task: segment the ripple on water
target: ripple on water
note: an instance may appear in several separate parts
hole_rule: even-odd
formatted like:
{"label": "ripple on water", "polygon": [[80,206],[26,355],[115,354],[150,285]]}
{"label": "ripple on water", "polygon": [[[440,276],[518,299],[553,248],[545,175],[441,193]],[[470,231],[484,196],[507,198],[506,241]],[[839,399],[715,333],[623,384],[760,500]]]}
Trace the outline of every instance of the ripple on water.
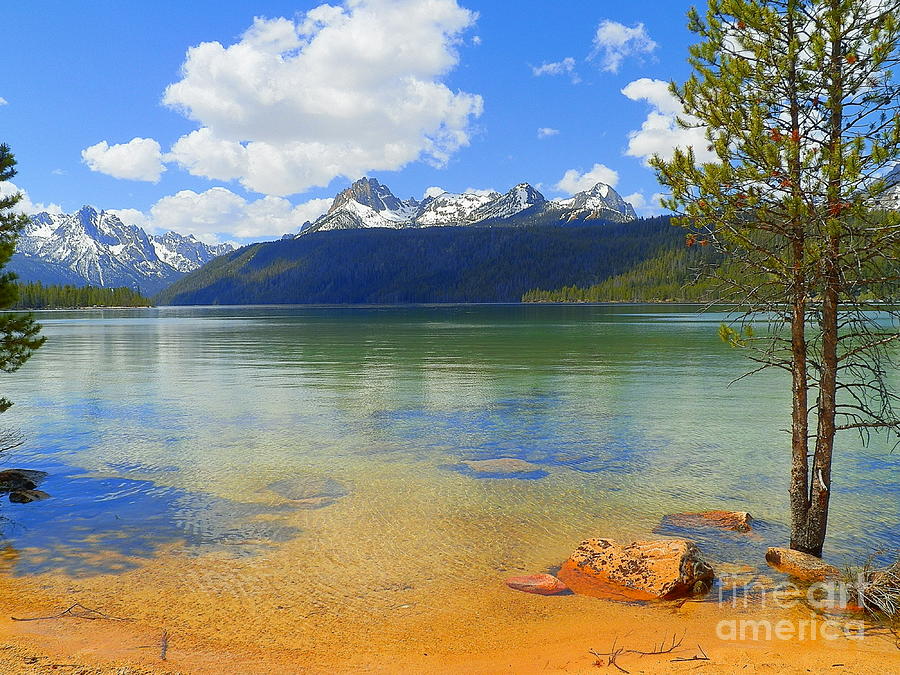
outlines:
{"label": "ripple on water", "polygon": [[287,517],[298,508],[289,503],[277,505],[234,501],[205,493],[157,485],[151,481],[124,477],[98,477],[78,475],[69,467],[55,466],[42,486],[53,498],[29,504],[4,504],[0,524],[0,543],[13,553],[5,556],[15,575],[57,571],[76,576],[119,572],[135,568],[142,560],[154,556],[161,547],[175,544],[189,554],[225,549],[239,555],[253,555],[277,543],[287,541],[299,535],[300,530],[289,523]]}

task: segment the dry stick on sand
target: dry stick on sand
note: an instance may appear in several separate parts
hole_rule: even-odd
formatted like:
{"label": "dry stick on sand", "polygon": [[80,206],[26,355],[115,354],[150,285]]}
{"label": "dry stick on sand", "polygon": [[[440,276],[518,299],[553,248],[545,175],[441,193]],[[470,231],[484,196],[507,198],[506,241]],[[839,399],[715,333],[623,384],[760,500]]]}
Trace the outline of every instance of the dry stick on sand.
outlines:
{"label": "dry stick on sand", "polygon": [[163,662],[167,660],[167,654],[169,643],[169,635],[167,631],[163,630],[161,639],[160,652],[160,658]]}
{"label": "dry stick on sand", "polygon": [[76,603],[65,610],[56,615],[26,618],[9,617],[14,621],[29,621],[48,620],[69,617],[91,620],[96,620],[101,619],[117,621],[129,621],[132,619],[110,616],[98,610],[88,608],[79,603]]}
{"label": "dry stick on sand", "polygon": [[710,661],[710,659],[701,646],[698,643],[698,648],[700,653],[689,658],[678,658],[672,659],[672,663],[681,662],[706,661]]}
{"label": "dry stick on sand", "polygon": [[616,661],[619,656],[625,652],[623,647],[616,648],[617,638],[613,641],[612,650],[608,653],[600,653],[595,650],[590,650],[590,653],[597,657],[596,666],[602,666],[602,657],[608,657],[607,666],[613,666],[621,672],[628,674],[629,672],[620,666]]}
{"label": "dry stick on sand", "polygon": [[[630,673],[617,663],[617,659],[624,654],[634,654],[642,657],[645,656],[669,654],[673,652],[682,645],[685,635],[680,638],[673,634],[670,642],[662,641],[657,648],[651,651],[644,651],[632,649],[626,649],[623,647],[617,647],[618,638],[614,639],[611,651],[606,653],[601,653],[594,650],[590,650],[591,654],[598,658],[597,666],[603,665],[602,661],[603,657],[608,659],[606,665],[614,667],[621,672],[626,673]],[[692,661],[709,660],[702,648],[700,649],[702,656],[689,659],[674,659],[673,661]]]}

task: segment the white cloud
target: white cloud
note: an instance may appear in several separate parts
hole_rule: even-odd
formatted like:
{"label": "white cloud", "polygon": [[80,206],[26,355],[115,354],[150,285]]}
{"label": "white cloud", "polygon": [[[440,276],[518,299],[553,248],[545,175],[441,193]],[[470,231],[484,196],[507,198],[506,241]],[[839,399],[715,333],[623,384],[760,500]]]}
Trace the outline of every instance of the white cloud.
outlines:
{"label": "white cloud", "polygon": [[22,193],[22,198],[16,206],[14,210],[19,213],[30,215],[45,212],[56,214],[62,213],[62,209],[59,205],[54,203],[46,204],[33,202],[27,192],[8,180],[0,183],[0,198],[4,198],[17,193]]}
{"label": "white cloud", "polygon": [[532,72],[535,77],[539,77],[545,75],[555,76],[560,75],[568,75],[573,84],[577,84],[581,82],[581,78],[575,70],[576,60],[571,57],[567,57],[559,62],[552,62],[544,63],[540,66],[531,66]]}
{"label": "white cloud", "polygon": [[545,139],[557,135],[561,132],[559,130],[547,127],[542,127],[537,130],[537,137],[540,139]]}
{"label": "white cloud", "polygon": [[93,171],[103,173],[118,178],[158,183],[161,175],[166,169],[162,162],[162,155],[159,143],[152,139],[136,137],[127,143],[110,146],[105,140],[83,150],[81,154],[83,162]]}
{"label": "white cloud", "polygon": [[481,45],[483,41],[481,37],[479,35],[475,35],[471,40],[472,44],[476,46],[477,46]]}
{"label": "white cloud", "polygon": [[661,80],[646,78],[641,78],[630,83],[620,92],[633,101],[645,100],[656,108],[659,113],[676,115],[682,112],[682,105],[669,89],[669,83]]}
{"label": "white cloud", "polygon": [[251,202],[223,187],[215,187],[201,193],[186,190],[164,197],[155,203],[147,214],[130,208],[113,211],[125,222],[135,224],[152,232],[162,232],[174,230],[182,234],[193,234],[204,241],[216,242],[233,237],[244,239],[278,236],[290,232],[296,232],[302,224],[323,214],[331,205],[332,199],[314,199],[296,206],[284,198],[269,195]]}
{"label": "white cloud", "polygon": [[594,47],[591,58],[601,57],[601,68],[605,71],[617,73],[624,59],[633,55],[650,54],[657,48],[657,43],[650,38],[643,23],[639,23],[630,28],[620,23],[608,20],[604,20],[599,24],[593,41]]}
{"label": "white cloud", "polygon": [[446,192],[444,189],[436,186],[433,186],[426,189],[424,193],[423,198],[424,199],[431,197],[437,197]]}
{"label": "white cloud", "polygon": [[686,148],[691,146],[694,150],[696,161],[700,163],[718,161],[714,152],[708,149],[709,144],[703,127],[683,129],[678,125],[676,120],[679,116],[688,123],[696,123],[696,119],[682,113],[682,106],[676,97],[670,93],[666,82],[647,78],[642,78],[628,84],[620,93],[634,101],[644,100],[650,104],[651,109],[640,129],[630,132],[626,155],[643,159],[646,166],[652,156],[658,155],[665,159],[671,159],[676,147]]}
{"label": "white cloud", "polygon": [[5,98],[1,97],[0,98],[0,106],[3,106],[8,105],[8,101]]}
{"label": "white cloud", "polygon": [[624,200],[632,205],[638,215],[645,217],[658,215],[668,212],[660,206],[660,200],[663,196],[662,193],[654,193],[648,200],[642,192],[637,192],[623,197]]}
{"label": "white cloud", "polygon": [[549,62],[536,67],[532,66],[532,71],[534,76],[553,75],[569,74],[573,72],[576,63],[574,58],[570,57],[566,57],[561,62]]}
{"label": "white cloud", "polygon": [[594,187],[597,183],[602,182],[614,188],[618,182],[619,177],[616,171],[598,163],[593,166],[591,170],[583,173],[575,169],[571,169],[565,172],[564,176],[554,187],[557,191],[572,195],[578,192],[587,191]]}
{"label": "white cloud", "polygon": [[218,180],[239,180],[246,188],[269,195],[287,195],[326,185],[337,176],[355,178],[373,170],[397,170],[420,158],[440,167],[456,151],[469,143],[471,120],[482,113],[482,97],[449,89],[441,80],[457,65],[462,33],[474,23],[478,15],[449,0],[347,0],[343,7],[320,5],[297,20],[257,18],[237,43],[227,46],[212,41],[188,49],[182,79],[166,88],[163,101],[199,123],[200,128],[176,141],[168,158],[179,163],[192,174]]}

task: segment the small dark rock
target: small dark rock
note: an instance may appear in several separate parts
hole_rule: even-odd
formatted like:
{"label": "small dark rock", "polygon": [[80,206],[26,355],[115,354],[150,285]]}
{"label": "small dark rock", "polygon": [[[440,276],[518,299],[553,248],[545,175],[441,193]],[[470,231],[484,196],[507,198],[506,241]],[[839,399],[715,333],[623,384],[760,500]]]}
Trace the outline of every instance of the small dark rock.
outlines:
{"label": "small dark rock", "polygon": [[33,470],[17,469],[9,469],[0,472],[0,492],[7,491],[32,490],[46,478],[47,473]]}
{"label": "small dark rock", "polygon": [[9,494],[9,500],[13,503],[27,503],[49,499],[51,495],[39,490],[28,489],[14,491]]}

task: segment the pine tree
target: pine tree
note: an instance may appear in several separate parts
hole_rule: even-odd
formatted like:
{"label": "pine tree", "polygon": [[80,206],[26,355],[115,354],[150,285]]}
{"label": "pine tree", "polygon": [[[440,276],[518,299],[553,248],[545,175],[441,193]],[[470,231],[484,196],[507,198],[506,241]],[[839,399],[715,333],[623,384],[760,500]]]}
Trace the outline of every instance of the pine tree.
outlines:
{"label": "pine tree", "polygon": [[[692,150],[677,151],[672,160],[653,159],[660,181],[672,191],[667,206],[680,214],[689,245],[711,244],[726,256],[730,271],[720,292],[744,311],[739,319],[721,329],[723,340],[745,349],[761,370],[774,367],[786,371],[792,380],[790,497],[792,549],[822,556],[832,492],[832,462],[837,431],[856,430],[865,442],[876,431],[900,434],[900,422],[891,405],[898,400],[886,378],[900,333],[896,331],[898,312],[872,300],[894,296],[900,276],[900,215],[878,210],[879,199],[890,186],[882,179],[900,152],[900,97],[890,75],[897,61],[899,0],[710,0],[705,18],[692,10],[689,26],[702,40],[690,49],[694,73],[682,87],[671,86],[684,108],[683,125],[703,126],[717,161],[699,164]],[[762,335],[753,331],[752,323],[769,322]]]}
{"label": "pine tree", "polygon": [[[15,372],[46,340],[39,335],[40,327],[30,314],[3,313],[0,317],[0,370],[7,373]],[[22,200],[21,192],[10,196],[0,197],[0,271],[5,267],[14,253],[18,235],[27,222],[27,217],[14,211],[14,207]],[[17,299],[18,286],[15,282],[16,276],[10,272],[0,272],[0,309],[5,309],[14,305]],[[16,174],[15,168],[16,161],[7,144],[0,144],[0,181],[10,181]],[[7,398],[0,398],[0,413],[6,410],[13,404]]]}

